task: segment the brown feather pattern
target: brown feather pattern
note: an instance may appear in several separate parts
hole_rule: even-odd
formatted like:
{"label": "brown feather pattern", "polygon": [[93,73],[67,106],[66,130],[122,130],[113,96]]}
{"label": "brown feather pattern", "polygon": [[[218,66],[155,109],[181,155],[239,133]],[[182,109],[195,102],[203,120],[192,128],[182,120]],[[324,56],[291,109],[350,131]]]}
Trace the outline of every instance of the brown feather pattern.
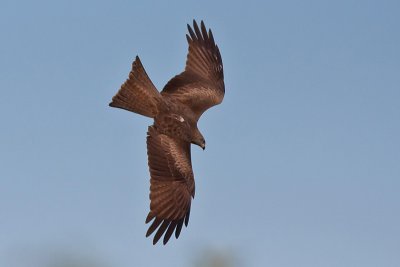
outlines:
{"label": "brown feather pattern", "polygon": [[190,25],[187,25],[189,33],[186,37],[189,45],[189,49],[187,57],[185,71],[171,79],[166,85],[161,93],[164,96],[173,97],[192,109],[196,116],[196,120],[209,108],[222,102],[225,91],[223,71],[223,65],[221,55],[218,47],[215,43],[211,30],[207,31],[203,21],[201,21],[201,31],[195,20],[193,23],[193,30]]}
{"label": "brown feather pattern", "polygon": [[136,58],[132,65],[132,69],[127,80],[121,87],[117,94],[113,97],[112,101],[109,105],[113,107],[124,109],[149,117],[153,118],[157,115],[159,103],[161,103],[161,95],[155,87],[148,76],[138,56]]}
{"label": "brown feather pattern", "polygon": [[193,195],[195,190],[194,181],[190,157],[190,143],[178,138],[173,138],[167,135],[160,133],[155,126],[149,126],[147,141],[149,167],[151,176],[150,183],[150,211],[145,223],[149,222],[155,218],[147,233],[147,237],[158,228],[153,240],[155,244],[170,225],[171,230],[167,231],[169,237],[165,236],[164,243],[168,241],[173,231],[180,222],[188,219],[191,201]]}
{"label": "brown feather pattern", "polygon": [[225,92],[222,58],[218,47],[215,43],[211,29],[207,30],[202,20],[199,26],[194,20],[193,27],[187,24],[188,30],[186,37],[189,47],[184,71],[170,80],[160,93],[152,83],[138,56],[134,61],[128,78],[113,98],[110,106],[127,110],[149,117],[154,118],[154,124],[148,128],[147,139],[147,151],[150,176],[150,210],[146,218],[145,223],[150,225],[146,233],[146,238],[154,233],[153,244],[157,243],[163,235],[163,244],[166,244],[174,233],[177,239],[180,235],[183,225],[188,226],[191,208],[191,202],[195,194],[195,184],[191,160],[191,143],[199,145],[204,149],[205,145],[204,138],[197,127],[197,122],[201,115],[209,108],[222,102]]}

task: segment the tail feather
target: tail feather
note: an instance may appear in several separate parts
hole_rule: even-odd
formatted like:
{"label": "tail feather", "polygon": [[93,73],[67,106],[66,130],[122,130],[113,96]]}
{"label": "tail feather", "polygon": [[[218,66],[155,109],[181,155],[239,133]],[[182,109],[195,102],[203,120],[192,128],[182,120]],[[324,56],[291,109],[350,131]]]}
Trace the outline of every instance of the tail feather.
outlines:
{"label": "tail feather", "polygon": [[157,115],[159,106],[162,101],[161,95],[155,87],[148,76],[138,56],[136,58],[132,65],[132,69],[127,80],[125,82],[121,87],[117,93],[112,99],[112,101],[108,106],[124,109],[130,111],[149,117],[153,118]]}

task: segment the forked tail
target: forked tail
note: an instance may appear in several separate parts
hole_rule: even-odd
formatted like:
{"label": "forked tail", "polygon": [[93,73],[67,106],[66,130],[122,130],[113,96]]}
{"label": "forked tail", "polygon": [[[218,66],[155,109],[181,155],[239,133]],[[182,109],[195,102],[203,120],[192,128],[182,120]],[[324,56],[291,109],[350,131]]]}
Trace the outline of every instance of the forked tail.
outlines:
{"label": "forked tail", "polygon": [[123,109],[143,115],[149,117],[153,118],[158,114],[159,107],[163,100],[161,95],[155,87],[148,76],[138,56],[136,58],[132,65],[132,69],[129,74],[129,77],[121,87],[117,93],[112,99],[112,101],[109,106]]}

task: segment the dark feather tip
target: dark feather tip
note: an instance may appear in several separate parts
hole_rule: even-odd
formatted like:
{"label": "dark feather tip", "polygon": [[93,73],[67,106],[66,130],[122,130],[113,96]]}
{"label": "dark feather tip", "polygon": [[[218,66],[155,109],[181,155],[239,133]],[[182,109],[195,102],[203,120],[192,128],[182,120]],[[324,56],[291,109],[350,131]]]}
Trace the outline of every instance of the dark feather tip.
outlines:
{"label": "dark feather tip", "polygon": [[181,221],[180,219],[176,228],[175,235],[176,239],[178,238],[182,229],[182,228],[184,221],[182,218]]}
{"label": "dark feather tip", "polygon": [[165,234],[163,240],[163,244],[165,245],[169,240],[175,229],[177,224],[175,220],[173,223],[172,221],[170,225],[169,225],[168,229]]}
{"label": "dark feather tip", "polygon": [[192,26],[194,26],[194,30],[196,34],[198,40],[202,40],[203,39],[199,28],[197,23],[194,21],[194,25]]}
{"label": "dark feather tip", "polygon": [[153,239],[153,245],[157,243],[162,236],[166,230],[170,223],[169,221],[164,221],[157,231]]}
{"label": "dark feather tip", "polygon": [[146,218],[145,222],[146,224],[150,222],[155,216],[156,215],[153,215],[150,211],[148,215]]}

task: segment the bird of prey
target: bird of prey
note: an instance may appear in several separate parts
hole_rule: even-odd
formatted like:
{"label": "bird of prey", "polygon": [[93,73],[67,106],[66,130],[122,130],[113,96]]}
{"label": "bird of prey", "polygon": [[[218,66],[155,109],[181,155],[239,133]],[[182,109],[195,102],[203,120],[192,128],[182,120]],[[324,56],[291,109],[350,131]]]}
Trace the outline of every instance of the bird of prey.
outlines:
{"label": "bird of prey", "polygon": [[205,149],[205,139],[197,127],[197,123],[200,117],[207,109],[222,102],[225,92],[222,61],[219,49],[215,42],[211,30],[207,30],[203,22],[199,26],[194,19],[193,26],[187,25],[189,34],[185,34],[189,45],[185,70],[171,79],[165,86],[161,92],[157,90],[148,76],[138,56],[134,61],[128,78],[113,98],[109,106],[123,109],[155,119],[153,125],[149,126],[147,136],[147,147],[148,163],[150,174],[150,211],[146,219],[146,224],[153,221],[146,234],[146,238],[156,231],[153,241],[155,245],[164,234],[163,242],[164,246],[175,231],[175,238],[179,237],[183,224],[187,225],[189,221],[191,201],[195,194],[195,184],[191,161],[191,143]]}

